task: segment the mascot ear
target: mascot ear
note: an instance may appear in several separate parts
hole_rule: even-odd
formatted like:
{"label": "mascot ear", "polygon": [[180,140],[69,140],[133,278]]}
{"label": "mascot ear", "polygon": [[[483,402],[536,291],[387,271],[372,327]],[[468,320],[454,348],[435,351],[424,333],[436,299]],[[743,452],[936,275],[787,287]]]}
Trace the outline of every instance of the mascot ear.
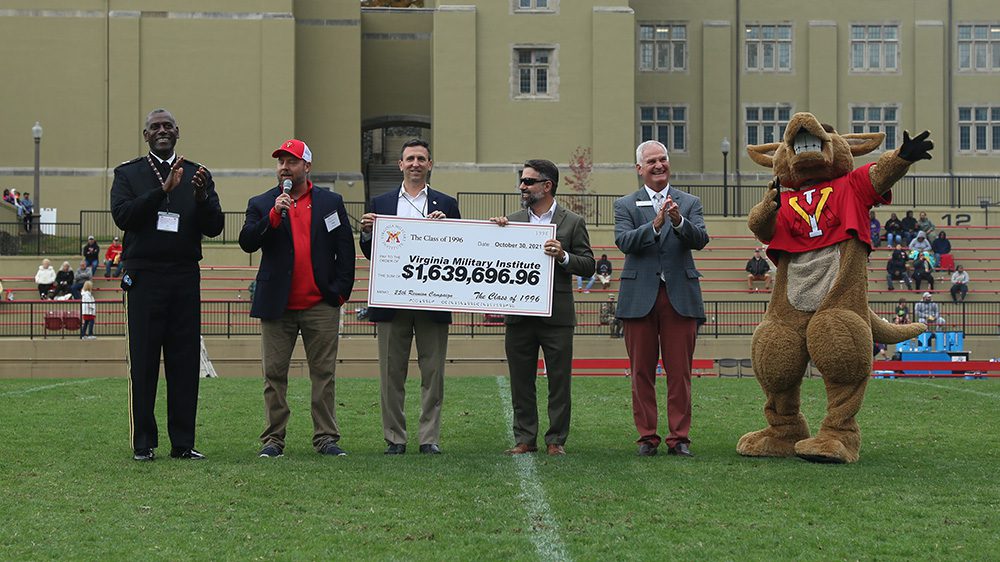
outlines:
{"label": "mascot ear", "polygon": [[750,157],[754,162],[764,167],[773,168],[774,158],[775,153],[780,144],[781,143],[767,143],[769,144],[757,145],[748,145],[747,150]]}
{"label": "mascot ear", "polygon": [[859,156],[867,154],[877,149],[884,141],[885,133],[850,133],[841,135],[848,144],[853,156]]}

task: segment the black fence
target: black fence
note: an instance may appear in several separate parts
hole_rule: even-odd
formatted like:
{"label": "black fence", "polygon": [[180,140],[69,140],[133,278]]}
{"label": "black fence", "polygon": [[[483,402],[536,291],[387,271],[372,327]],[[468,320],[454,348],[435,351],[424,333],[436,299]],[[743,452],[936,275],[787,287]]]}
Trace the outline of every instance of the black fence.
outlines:
{"label": "black fence", "polygon": [[80,223],[46,223],[42,225],[34,223],[31,232],[25,231],[23,223],[19,222],[0,223],[0,255],[49,255],[80,254],[82,246],[86,239],[81,240],[80,230]]}
{"label": "black fence", "polygon": [[[900,180],[892,190],[894,206],[914,208],[918,205],[922,207],[978,208],[1000,204],[1000,176],[933,177],[929,176],[906,176]],[[696,195],[701,199],[705,216],[745,216],[754,205],[764,196],[765,182],[752,185],[674,185],[678,189]],[[520,195],[516,193],[494,193],[458,192],[458,198],[463,217],[481,219],[508,214],[520,208]],[[620,195],[609,195],[560,193],[557,198],[564,205],[585,217],[589,225],[610,226],[614,224],[613,203]]]}
{"label": "black fence", "polygon": [[[81,301],[25,301],[0,301],[0,337],[37,338],[75,338],[79,336]],[[750,336],[763,317],[769,303],[756,301],[707,301],[705,305],[707,320],[698,333],[702,337]],[[246,300],[207,300],[202,302],[202,332],[204,336],[227,337],[260,335],[259,321],[249,316],[250,302]],[[940,330],[964,332],[965,337],[997,337],[1000,333],[1000,301],[990,302],[940,303],[942,317],[946,323]],[[504,335],[503,316],[460,312],[454,314],[450,333],[455,336],[471,337]],[[616,329],[602,309],[606,302],[576,302],[578,324],[575,333],[582,336],[612,337]],[[94,335],[99,336],[123,336],[125,332],[125,311],[120,300],[98,300]],[[366,302],[348,302],[342,309],[341,335],[353,337],[376,337],[375,325],[363,318]],[[871,308],[881,317],[889,319],[894,316],[896,301],[871,302]]]}

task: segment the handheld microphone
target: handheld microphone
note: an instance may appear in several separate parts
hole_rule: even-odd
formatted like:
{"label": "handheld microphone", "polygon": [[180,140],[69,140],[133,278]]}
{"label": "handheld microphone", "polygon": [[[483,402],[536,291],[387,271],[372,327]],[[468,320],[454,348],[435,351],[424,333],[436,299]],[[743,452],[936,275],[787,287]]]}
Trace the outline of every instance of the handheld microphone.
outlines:
{"label": "handheld microphone", "polygon": [[[293,186],[292,180],[288,179],[284,179],[282,183],[282,190],[284,194],[290,194]],[[287,217],[288,212],[287,208],[282,210],[281,215],[283,219]]]}

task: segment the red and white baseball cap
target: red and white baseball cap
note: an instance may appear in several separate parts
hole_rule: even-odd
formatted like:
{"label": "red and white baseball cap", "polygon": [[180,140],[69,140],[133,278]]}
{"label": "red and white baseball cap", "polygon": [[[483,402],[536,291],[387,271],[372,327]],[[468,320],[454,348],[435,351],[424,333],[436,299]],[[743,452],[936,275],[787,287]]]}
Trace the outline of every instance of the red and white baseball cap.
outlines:
{"label": "red and white baseball cap", "polygon": [[295,139],[289,139],[272,152],[272,157],[277,158],[280,152],[285,152],[305,161],[311,163],[312,159],[312,153],[308,146],[302,141]]}

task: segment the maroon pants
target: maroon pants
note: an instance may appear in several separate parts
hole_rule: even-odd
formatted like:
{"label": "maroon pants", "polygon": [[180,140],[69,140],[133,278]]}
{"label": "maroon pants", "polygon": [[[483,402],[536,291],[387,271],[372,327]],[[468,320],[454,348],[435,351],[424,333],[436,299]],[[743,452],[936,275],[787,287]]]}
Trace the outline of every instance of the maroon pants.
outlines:
{"label": "maroon pants", "polygon": [[691,365],[694,352],[698,325],[697,319],[679,315],[670,303],[665,287],[661,283],[654,307],[644,318],[624,319],[624,333],[625,343],[631,366],[633,417],[639,436],[638,442],[658,446],[662,439],[657,432],[658,414],[655,386],[656,368],[661,354],[667,381],[667,414],[669,434],[665,441],[670,448],[680,443],[690,443],[688,437],[691,421]]}

